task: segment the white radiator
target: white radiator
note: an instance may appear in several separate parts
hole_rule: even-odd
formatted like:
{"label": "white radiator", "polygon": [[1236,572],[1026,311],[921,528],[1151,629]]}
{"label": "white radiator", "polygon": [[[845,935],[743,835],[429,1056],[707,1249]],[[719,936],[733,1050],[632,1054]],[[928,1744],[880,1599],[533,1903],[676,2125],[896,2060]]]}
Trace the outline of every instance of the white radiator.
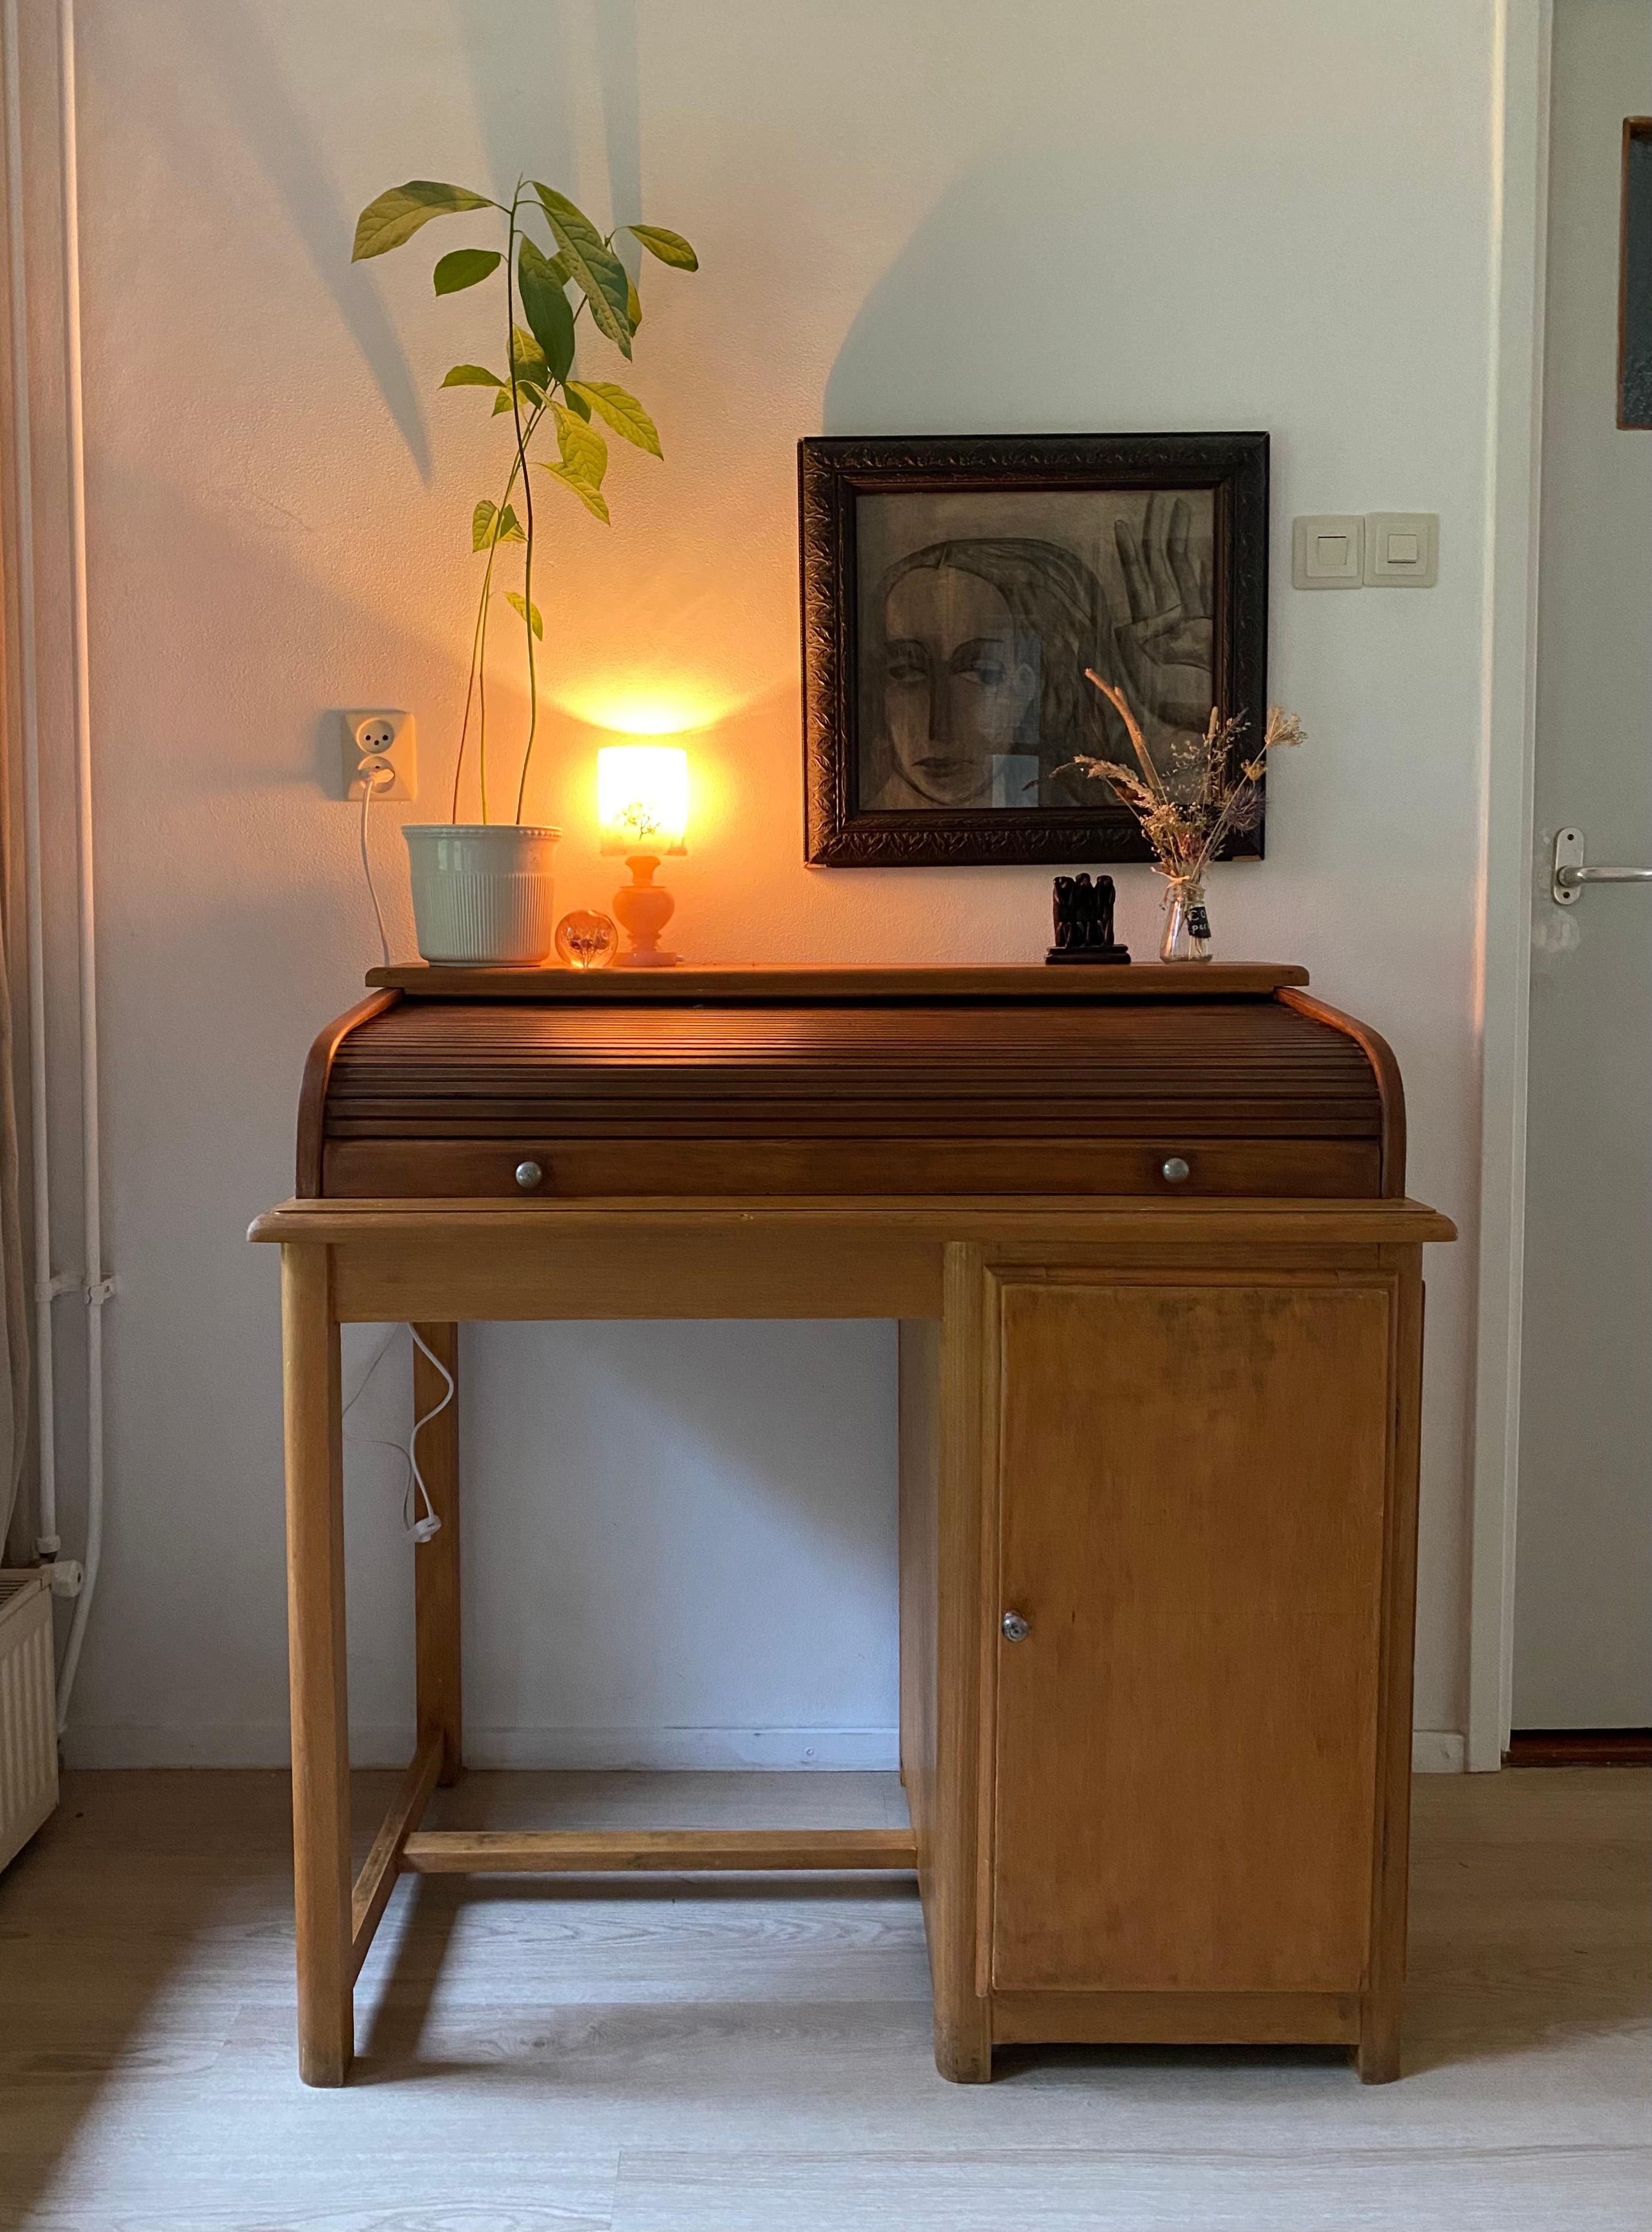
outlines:
{"label": "white radiator", "polygon": [[37,1571],[0,1571],[0,1869],[5,1866],[44,1821],[58,1802],[58,1781],[51,1598],[45,1576]]}

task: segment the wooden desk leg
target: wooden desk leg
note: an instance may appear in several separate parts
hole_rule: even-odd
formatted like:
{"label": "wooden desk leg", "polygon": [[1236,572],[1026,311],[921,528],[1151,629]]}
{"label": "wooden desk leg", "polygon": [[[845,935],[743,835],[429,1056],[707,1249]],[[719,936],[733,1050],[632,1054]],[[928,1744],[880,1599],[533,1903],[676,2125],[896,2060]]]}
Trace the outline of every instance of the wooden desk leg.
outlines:
{"label": "wooden desk leg", "polygon": [[940,2075],[957,2083],[988,2082],[992,2074],[992,2041],[981,1911],[983,1729],[991,1715],[982,1703],[983,1627],[993,1636],[995,1604],[983,1595],[982,1549],[988,1369],[983,1339],[988,1293],[981,1248],[956,1243],[944,1250],[944,1319],[904,1323],[901,1352],[901,1463],[902,1740],[930,1964],[936,2060]]}
{"label": "wooden desk leg", "polygon": [[289,1650],[300,2075],[312,2086],[341,2086],[353,2051],[348,1755],[341,1443],[340,1332],[332,1314],[330,1250],[318,1244],[288,1243],[282,1251]]}
{"label": "wooden desk leg", "polygon": [[[417,1717],[420,1749],[433,1736],[442,1743],[441,1785],[454,1784],[462,1772],[462,1693],[458,1462],[457,1326],[451,1323],[421,1323],[416,1329],[455,1379],[455,1398],[419,1433],[419,1467],[441,1527],[437,1534],[415,1549]],[[413,1391],[416,1418],[436,1408],[446,1390],[439,1373],[416,1346],[413,1351]]]}

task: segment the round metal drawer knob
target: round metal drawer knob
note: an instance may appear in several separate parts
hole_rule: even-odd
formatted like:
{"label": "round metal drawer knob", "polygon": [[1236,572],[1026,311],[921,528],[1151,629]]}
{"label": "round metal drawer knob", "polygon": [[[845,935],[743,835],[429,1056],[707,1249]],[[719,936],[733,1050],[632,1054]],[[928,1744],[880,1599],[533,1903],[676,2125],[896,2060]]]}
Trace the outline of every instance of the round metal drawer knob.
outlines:
{"label": "round metal drawer knob", "polygon": [[1001,1624],[1003,1638],[1011,1642],[1018,1642],[1026,1639],[1030,1632],[1030,1623],[1022,1614],[1012,1610],[1004,1613]]}
{"label": "round metal drawer knob", "polygon": [[1166,1181],[1173,1184],[1183,1184],[1190,1176],[1190,1164],[1181,1156],[1172,1156],[1165,1159],[1162,1166],[1162,1175]]}
{"label": "round metal drawer knob", "polygon": [[515,1173],[515,1182],[524,1191],[534,1190],[541,1184],[544,1173],[541,1165],[531,1159],[526,1159],[517,1165]]}

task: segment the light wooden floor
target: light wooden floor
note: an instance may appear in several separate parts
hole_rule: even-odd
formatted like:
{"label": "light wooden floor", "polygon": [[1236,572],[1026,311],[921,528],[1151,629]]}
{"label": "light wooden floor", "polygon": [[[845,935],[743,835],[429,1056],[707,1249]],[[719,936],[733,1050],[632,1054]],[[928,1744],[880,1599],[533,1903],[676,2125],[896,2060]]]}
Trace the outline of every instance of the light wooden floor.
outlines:
{"label": "light wooden floor", "polygon": [[[307,2092],[294,2074],[286,1781],[274,1774],[84,1774],[69,1777],[61,1813],[0,1883],[0,2225],[13,2232],[1626,2232],[1652,2217],[1647,2059],[1649,1777],[1628,1769],[1420,1781],[1406,2078],[1389,2088],[1362,2088],[1334,2053],[1027,2050],[988,2088],[949,2087],[932,2070],[923,1942],[914,1895],[893,1878],[786,1883],[404,1879],[362,1980],[356,2081],[344,2092]],[[891,1777],[827,1776],[475,1776],[443,1802],[509,1819],[884,1822],[901,1801]],[[364,1829],[384,1801],[390,1777],[359,1777]]]}

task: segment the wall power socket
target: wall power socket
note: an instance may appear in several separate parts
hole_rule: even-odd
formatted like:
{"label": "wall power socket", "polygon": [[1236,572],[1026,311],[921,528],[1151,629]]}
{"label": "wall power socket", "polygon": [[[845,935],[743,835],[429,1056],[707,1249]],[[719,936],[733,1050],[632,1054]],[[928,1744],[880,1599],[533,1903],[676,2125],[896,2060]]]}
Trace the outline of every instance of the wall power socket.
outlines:
{"label": "wall power socket", "polygon": [[395,777],[390,784],[381,784],[373,794],[381,801],[414,801],[418,794],[416,723],[411,713],[393,710],[347,710],[341,713],[344,798],[360,801],[365,791],[361,763],[369,759],[388,763]]}

